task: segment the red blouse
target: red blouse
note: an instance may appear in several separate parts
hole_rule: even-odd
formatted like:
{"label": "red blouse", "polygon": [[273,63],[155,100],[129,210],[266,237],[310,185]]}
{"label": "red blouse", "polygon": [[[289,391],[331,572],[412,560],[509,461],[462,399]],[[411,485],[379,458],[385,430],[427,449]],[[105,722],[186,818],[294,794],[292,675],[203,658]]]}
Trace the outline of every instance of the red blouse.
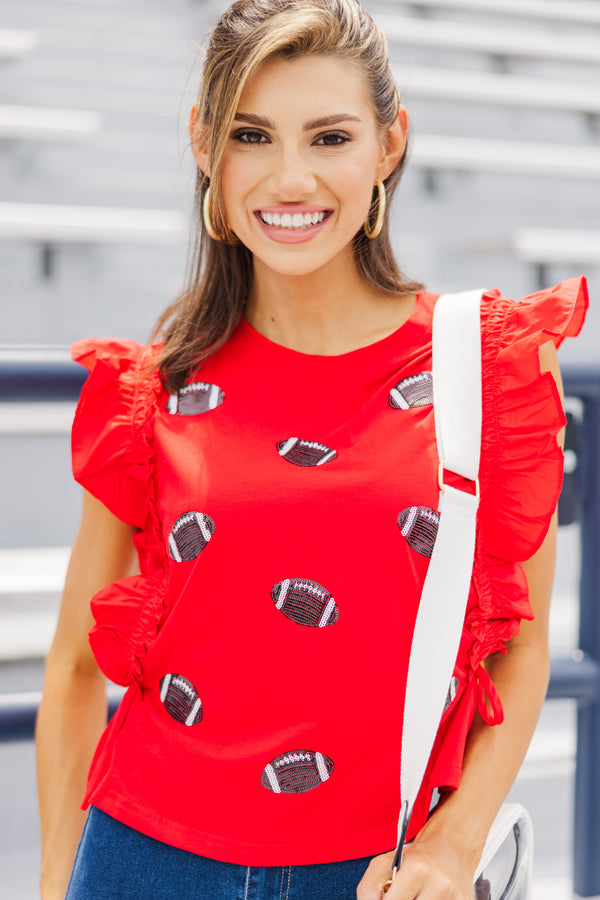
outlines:
{"label": "red blouse", "polygon": [[[412,630],[435,531],[438,490],[431,388],[431,318],[436,296],[422,291],[410,319],[388,338],[341,356],[308,355],[274,344],[243,320],[228,342],[204,363],[191,384],[170,398],[156,375],[138,377],[154,351],[128,340],[86,340],[72,346],[73,357],[90,370],[76,413],[72,436],[74,477],[123,521],[135,527],[141,574],[113,583],[93,597],[92,647],[103,672],[129,690],[99,743],[91,768],[85,802],[161,841],[214,858],[251,866],[318,863],[381,853],[394,847],[398,807],[402,706]],[[490,724],[502,720],[501,702],[480,663],[517,632],[521,618],[531,618],[526,579],[518,561],[529,558],[543,542],[562,484],[562,455],[554,437],[565,421],[552,374],[540,374],[538,346],[579,333],[587,303],[585,281],[578,277],[516,303],[491,290],[482,301],[483,430],[477,548],[472,586],[452,691],[413,818],[412,834],[424,823],[434,787],[458,787],[466,736],[476,708]]]}

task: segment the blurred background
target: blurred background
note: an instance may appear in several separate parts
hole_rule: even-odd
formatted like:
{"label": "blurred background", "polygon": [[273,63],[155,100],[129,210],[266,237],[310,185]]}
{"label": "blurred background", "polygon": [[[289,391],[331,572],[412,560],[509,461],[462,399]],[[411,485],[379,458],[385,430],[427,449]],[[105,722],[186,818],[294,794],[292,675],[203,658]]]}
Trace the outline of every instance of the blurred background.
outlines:
{"label": "blurred background", "polygon": [[[24,0],[0,5],[0,342],[5,359],[27,347],[63,359],[69,342],[87,336],[120,336],[146,341],[157,317],[183,286],[195,173],[186,130],[189,108],[195,99],[205,32],[226,5],[218,0]],[[392,208],[395,249],[403,269],[436,292],[494,286],[515,299],[582,272],[588,276],[592,307],[582,337],[560,351],[563,363],[599,364],[600,293],[600,0],[373,0],[365,3],[387,34],[393,65],[414,129],[413,157]],[[3,514],[0,518],[0,693],[34,692],[42,687],[44,655],[52,635],[62,579],[79,516],[80,492],[71,479],[68,434],[74,406],[71,401],[20,404],[0,401],[0,459]],[[572,821],[576,710],[573,700],[547,702],[538,732],[514,793],[530,807],[536,828],[536,900],[572,897]],[[25,900],[38,896],[38,835],[32,741],[0,743],[0,895]],[[561,528],[551,636],[554,654],[568,654],[578,647],[579,530],[576,522]]]}

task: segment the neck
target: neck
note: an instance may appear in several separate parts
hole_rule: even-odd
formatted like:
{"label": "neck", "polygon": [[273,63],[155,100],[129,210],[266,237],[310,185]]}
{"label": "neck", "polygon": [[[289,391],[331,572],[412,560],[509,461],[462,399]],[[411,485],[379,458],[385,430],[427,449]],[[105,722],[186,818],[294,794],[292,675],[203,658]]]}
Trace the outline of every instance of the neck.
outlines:
{"label": "neck", "polygon": [[299,276],[283,275],[266,268],[256,258],[254,264],[254,288],[245,316],[252,326],[270,340],[303,353],[323,355],[338,355],[371,343],[396,330],[411,313],[414,306],[414,295],[382,296],[363,281],[352,257],[342,257],[330,263],[325,269]]}

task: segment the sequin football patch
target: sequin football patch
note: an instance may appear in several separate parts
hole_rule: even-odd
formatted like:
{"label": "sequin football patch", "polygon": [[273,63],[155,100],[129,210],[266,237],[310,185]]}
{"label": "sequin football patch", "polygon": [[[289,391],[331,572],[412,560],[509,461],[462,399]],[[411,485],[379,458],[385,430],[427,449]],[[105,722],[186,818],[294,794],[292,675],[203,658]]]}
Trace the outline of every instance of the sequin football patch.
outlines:
{"label": "sequin football patch", "polygon": [[180,516],[173,525],[168,541],[170,557],[177,562],[189,561],[195,559],[204,549],[210,541],[215,530],[214,520],[208,515],[200,512],[190,511]]}
{"label": "sequin football patch", "polygon": [[261,777],[261,785],[277,794],[296,794],[303,793],[313,790],[329,779],[334,770],[334,763],[329,757],[319,752],[303,750],[298,750],[285,753],[278,756],[264,767]]}
{"label": "sequin football patch", "polygon": [[399,382],[390,392],[388,398],[389,406],[395,409],[404,409],[415,408],[433,404],[433,378],[432,373],[428,371],[424,371],[408,377]]}
{"label": "sequin football patch", "polygon": [[215,384],[204,382],[195,382],[183,387],[175,393],[170,395],[166,405],[166,410],[172,415],[193,416],[201,414],[214,409],[221,405],[225,398],[223,390]]}
{"label": "sequin football patch", "polygon": [[328,590],[317,582],[310,579],[296,578],[289,578],[276,583],[271,590],[271,596],[276,608],[282,612],[288,619],[298,624],[310,627],[323,627],[335,624],[339,618],[339,610],[336,602]]}
{"label": "sequin football patch", "polygon": [[440,517],[438,512],[430,508],[422,506],[413,506],[403,510],[398,514],[397,523],[402,534],[412,549],[426,557],[431,557],[437,534]]}
{"label": "sequin football patch", "polygon": [[318,442],[305,440],[295,437],[291,437],[277,443],[277,449],[279,454],[289,462],[295,465],[305,467],[320,466],[335,459],[338,452],[324,444]]}
{"label": "sequin football patch", "polygon": [[170,673],[164,675],[160,682],[160,698],[168,714],[178,722],[187,726],[192,726],[197,724],[202,720],[203,714],[202,704],[198,692],[192,683],[180,674]]}

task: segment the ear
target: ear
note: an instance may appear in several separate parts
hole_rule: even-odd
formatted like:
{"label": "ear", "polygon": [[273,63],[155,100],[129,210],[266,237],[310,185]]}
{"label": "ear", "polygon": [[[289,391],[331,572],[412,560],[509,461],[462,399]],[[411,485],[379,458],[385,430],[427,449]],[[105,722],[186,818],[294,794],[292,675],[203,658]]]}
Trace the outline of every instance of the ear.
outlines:
{"label": "ear", "polygon": [[202,128],[198,123],[198,110],[194,105],[190,112],[190,118],[188,126],[188,131],[190,138],[190,144],[194,158],[196,163],[203,173],[210,177],[210,168],[208,154],[206,150],[206,143]]}
{"label": "ear", "polygon": [[383,181],[388,177],[395,168],[401,159],[406,148],[409,121],[406,109],[401,105],[396,118],[392,124],[386,131],[383,137],[382,146],[382,154],[379,161],[376,172],[376,178]]}

